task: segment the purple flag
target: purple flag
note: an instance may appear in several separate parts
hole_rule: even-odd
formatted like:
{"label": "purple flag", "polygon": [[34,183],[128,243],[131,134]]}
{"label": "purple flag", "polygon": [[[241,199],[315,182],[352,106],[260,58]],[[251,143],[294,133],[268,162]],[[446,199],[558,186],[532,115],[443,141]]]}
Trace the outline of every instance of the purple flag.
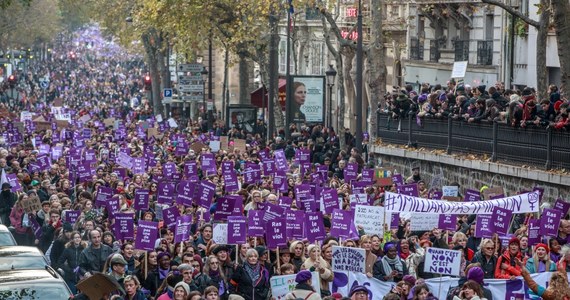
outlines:
{"label": "purple flag", "polygon": [[137,210],[148,210],[149,206],[150,190],[146,189],[136,189],[135,191],[134,208]]}
{"label": "purple flag", "polygon": [[562,216],[562,212],[558,210],[554,209],[544,209],[541,216],[540,223],[540,234],[545,236],[556,237],[558,233],[558,230]]}
{"label": "purple flag", "polygon": [[265,230],[264,211],[256,210],[249,210],[248,213],[248,234],[249,236],[258,237],[263,237]]}
{"label": "purple flag", "polygon": [[481,199],[480,192],[476,190],[470,189],[466,189],[465,191],[464,200],[465,202],[469,202],[480,201]]}
{"label": "purple flag", "polygon": [[150,251],[154,251],[154,244],[159,235],[158,226],[158,222],[139,221],[137,231],[135,242],[135,248]]}
{"label": "purple flag", "polygon": [[287,210],[285,214],[287,223],[286,221],[287,235],[286,233],[288,239],[299,239],[301,240],[305,238],[304,227],[305,229],[303,220],[305,219],[305,214],[303,211],[295,210]]}
{"label": "purple flag", "polygon": [[346,238],[349,238],[350,225],[352,217],[351,211],[342,210],[337,208],[333,210],[331,217],[331,228],[330,232],[331,236]]}
{"label": "purple flag", "polygon": [[164,223],[169,230],[173,230],[176,225],[176,221],[180,214],[177,206],[172,206],[162,210],[163,217]]}
{"label": "purple flag", "polygon": [[71,224],[75,224],[81,213],[81,211],[79,210],[67,210],[66,212],[65,210],[64,218],[63,218],[65,222],[67,222]]}
{"label": "purple flag", "polygon": [[491,218],[493,217],[490,215],[477,215],[476,220],[476,224],[475,237],[482,238],[492,238],[493,236],[493,232]]}
{"label": "purple flag", "polygon": [[275,163],[277,170],[284,171],[286,172],[289,168],[288,166],[286,157],[283,149],[279,149],[281,150],[276,150],[274,153],[274,157]]}
{"label": "purple flag", "polygon": [[512,215],[512,211],[496,206],[497,207],[493,207],[492,219],[491,223],[492,225],[492,229],[496,232],[500,234],[505,235],[508,233],[510,223]]}
{"label": "purple flag", "polygon": [[305,216],[305,221],[306,235],[310,242],[318,241],[322,241],[326,237],[326,233],[324,227],[323,217],[321,212],[307,212]]}
{"label": "purple flag", "polygon": [[177,218],[175,232],[175,243],[179,243],[188,240],[190,233],[191,226],[192,222],[192,217],[188,215],[182,215]]}
{"label": "purple flag", "polygon": [[322,195],[323,204],[324,206],[324,210],[326,214],[332,214],[334,210],[339,208],[339,203],[337,190],[332,188],[323,191],[321,195]]}
{"label": "purple flag", "polygon": [[418,187],[416,183],[412,183],[414,184],[400,185],[398,185],[397,189],[399,194],[402,194],[410,196],[419,197]]}
{"label": "purple flag", "polygon": [[228,216],[228,244],[243,244],[247,241],[246,230],[246,226],[247,222],[246,217],[242,216]]}
{"label": "purple flag", "polygon": [[6,174],[6,178],[11,186],[11,192],[15,193],[19,191],[22,191],[22,186],[21,186],[16,174]]}
{"label": "purple flag", "polygon": [[267,247],[270,249],[274,249],[287,246],[286,227],[286,221],[283,219],[274,219],[276,220],[268,221],[265,225],[265,232]]}
{"label": "purple flag", "polygon": [[115,237],[119,240],[130,240],[134,239],[134,214],[130,213],[118,213],[114,215],[115,219],[114,228],[113,226]]}
{"label": "purple flag", "polygon": [[540,220],[536,219],[530,219],[528,223],[528,243],[530,246],[535,245],[541,242],[540,231],[541,226],[540,225]]}
{"label": "purple flag", "polygon": [[554,205],[554,209],[560,210],[563,214],[563,216],[565,216],[570,208],[570,203],[566,202],[562,199],[558,198],[560,199],[557,199]]}
{"label": "purple flag", "polygon": [[447,214],[440,214],[439,217],[438,228],[442,230],[446,230],[455,231],[457,228],[457,215]]}

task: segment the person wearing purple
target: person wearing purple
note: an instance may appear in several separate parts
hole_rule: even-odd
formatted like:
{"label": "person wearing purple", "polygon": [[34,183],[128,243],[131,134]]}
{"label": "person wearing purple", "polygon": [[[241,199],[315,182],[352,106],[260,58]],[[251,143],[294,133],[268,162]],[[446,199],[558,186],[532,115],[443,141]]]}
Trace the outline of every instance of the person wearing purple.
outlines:
{"label": "person wearing purple", "polygon": [[397,251],[396,244],[392,243],[385,244],[385,251],[386,255],[375,263],[373,269],[373,277],[381,281],[392,282],[398,282],[403,279],[404,275],[408,275],[408,270],[406,265],[404,261],[399,258]]}
{"label": "person wearing purple", "polygon": [[319,294],[315,292],[315,291],[311,284],[312,280],[312,276],[311,271],[303,270],[296,274],[295,280],[296,284],[295,289],[286,295],[285,298],[287,300],[294,300],[300,298],[306,300],[320,300],[321,298]]}

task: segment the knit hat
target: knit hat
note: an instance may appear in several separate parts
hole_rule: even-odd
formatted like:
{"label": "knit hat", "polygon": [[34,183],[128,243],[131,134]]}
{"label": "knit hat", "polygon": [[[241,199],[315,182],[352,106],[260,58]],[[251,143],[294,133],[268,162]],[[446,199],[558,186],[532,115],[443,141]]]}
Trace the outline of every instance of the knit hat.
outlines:
{"label": "knit hat", "polygon": [[405,275],[402,280],[407,283],[411,285],[411,286],[415,286],[416,280],[414,276],[410,275]]}
{"label": "knit hat", "polygon": [[369,291],[365,286],[361,285],[354,285],[350,292],[350,297],[351,297],[356,293],[362,291],[369,293]]}
{"label": "knit hat", "polygon": [[545,252],[549,252],[549,248],[546,244],[542,243],[539,243],[535,246],[535,252],[536,250],[536,249],[541,248],[543,248],[547,251]]}
{"label": "knit hat", "polygon": [[479,267],[473,267],[468,270],[467,278],[468,280],[472,280],[480,284],[481,285],[483,285],[484,281],[484,271]]}
{"label": "knit hat", "polygon": [[73,228],[71,224],[67,222],[65,222],[62,227],[63,227],[63,231],[66,232],[72,232],[73,230]]}
{"label": "knit hat", "polygon": [[518,247],[519,246],[520,248],[520,240],[515,236],[516,237],[512,237],[509,241],[508,245],[510,246],[511,244],[516,243]]}
{"label": "knit hat", "polygon": [[163,257],[168,256],[169,258],[169,259],[173,257],[167,252],[160,252],[157,257],[157,261],[160,261]]}
{"label": "knit hat", "polygon": [[182,287],[185,291],[186,293],[186,297],[190,292],[190,289],[188,285],[188,284],[184,283],[186,282],[181,281],[179,282],[175,285],[174,289],[175,291],[178,287]]}
{"label": "knit hat", "polygon": [[484,94],[486,90],[486,85],[479,85],[477,88],[481,94]]}
{"label": "knit hat", "polygon": [[298,283],[302,283],[307,281],[311,279],[312,275],[310,271],[306,270],[303,270],[296,274],[295,281]]}
{"label": "knit hat", "polygon": [[266,252],[266,248],[262,246],[257,246],[256,248],[255,246],[255,250],[257,251],[259,257],[263,256]]}
{"label": "knit hat", "polygon": [[200,265],[200,270],[203,270],[203,262],[202,258],[199,254],[195,254],[193,257],[194,261],[198,262]]}

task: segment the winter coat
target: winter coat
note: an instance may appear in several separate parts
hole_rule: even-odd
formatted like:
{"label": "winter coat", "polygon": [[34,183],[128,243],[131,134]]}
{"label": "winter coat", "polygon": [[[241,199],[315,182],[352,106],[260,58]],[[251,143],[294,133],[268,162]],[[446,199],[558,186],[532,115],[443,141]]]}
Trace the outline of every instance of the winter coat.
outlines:
{"label": "winter coat", "polygon": [[27,234],[29,231],[29,227],[23,227],[22,223],[25,212],[23,209],[16,206],[14,206],[10,214],[10,219],[11,225],[15,228],[15,232],[19,234]]}
{"label": "winter coat", "polygon": [[233,275],[230,282],[230,294],[237,294],[241,296],[246,300],[254,300],[269,299],[270,288],[269,277],[268,272],[262,264],[260,271],[261,275],[257,282],[253,282],[243,266],[238,266]]}
{"label": "winter coat", "polygon": [[297,284],[294,290],[285,296],[285,300],[293,300],[297,299],[310,300],[321,300],[321,296],[313,290],[311,286],[310,286],[305,283],[299,283],[301,284]]}
{"label": "winter coat", "polygon": [[[507,250],[498,258],[495,270],[495,279],[509,279],[513,276],[521,276],[521,267],[515,264],[511,257],[509,250]],[[510,266],[504,271],[501,267],[502,263],[506,263]],[[517,258],[522,261],[522,256],[519,251],[517,254]]]}
{"label": "winter coat", "polygon": [[[334,273],[332,272],[332,268],[330,264],[327,262],[321,257],[319,257],[321,266],[324,271],[320,274],[320,279],[321,291],[329,291],[329,283],[333,281],[334,277]],[[309,258],[307,258],[301,267],[301,270],[306,270],[313,271],[310,269],[314,266],[314,262]]]}
{"label": "winter coat", "polygon": [[80,256],[86,245],[84,242],[77,247],[71,245],[65,248],[62,254],[59,258],[56,263],[55,268],[61,268],[65,273],[65,280],[70,282],[77,283],[79,278],[78,277],[74,270],[79,266],[79,260]]}
{"label": "winter coat", "polygon": [[92,273],[93,271],[102,272],[106,260],[113,252],[111,248],[107,245],[101,244],[101,254],[98,261],[97,261],[95,253],[98,250],[93,249],[91,245],[82,251],[79,261],[80,269],[80,274],[83,275],[88,272]]}
{"label": "winter coat", "polygon": [[484,272],[484,278],[487,279],[492,279],[496,277],[494,277],[495,269],[497,264],[497,260],[496,256],[492,255],[489,260],[480,252],[482,251],[478,251],[473,258],[472,263],[480,263],[481,267]]}

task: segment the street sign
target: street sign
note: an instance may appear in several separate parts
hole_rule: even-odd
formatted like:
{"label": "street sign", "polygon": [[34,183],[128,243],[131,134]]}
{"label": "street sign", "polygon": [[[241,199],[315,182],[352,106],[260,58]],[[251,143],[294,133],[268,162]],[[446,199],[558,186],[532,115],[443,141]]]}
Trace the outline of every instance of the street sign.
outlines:
{"label": "street sign", "polygon": [[203,101],[203,95],[185,95],[180,98],[184,101]]}
{"label": "street sign", "polygon": [[179,85],[177,89],[181,92],[203,92],[203,86],[201,85]]}
{"label": "street sign", "polygon": [[202,80],[202,76],[200,75],[178,75],[178,80],[181,81],[197,81],[201,82]]}
{"label": "street sign", "polygon": [[163,97],[162,102],[166,104],[170,103],[172,102],[172,98],[173,94],[172,88],[165,88],[163,91]]}
{"label": "street sign", "polygon": [[207,102],[207,110],[209,111],[213,110],[214,102],[212,99],[208,99]]}
{"label": "street sign", "polygon": [[49,81],[43,80],[41,81],[40,82],[40,87],[45,90],[46,89],[49,87]]}
{"label": "street sign", "polygon": [[182,64],[178,65],[178,71],[183,72],[201,72],[203,69],[203,65],[201,64]]}

